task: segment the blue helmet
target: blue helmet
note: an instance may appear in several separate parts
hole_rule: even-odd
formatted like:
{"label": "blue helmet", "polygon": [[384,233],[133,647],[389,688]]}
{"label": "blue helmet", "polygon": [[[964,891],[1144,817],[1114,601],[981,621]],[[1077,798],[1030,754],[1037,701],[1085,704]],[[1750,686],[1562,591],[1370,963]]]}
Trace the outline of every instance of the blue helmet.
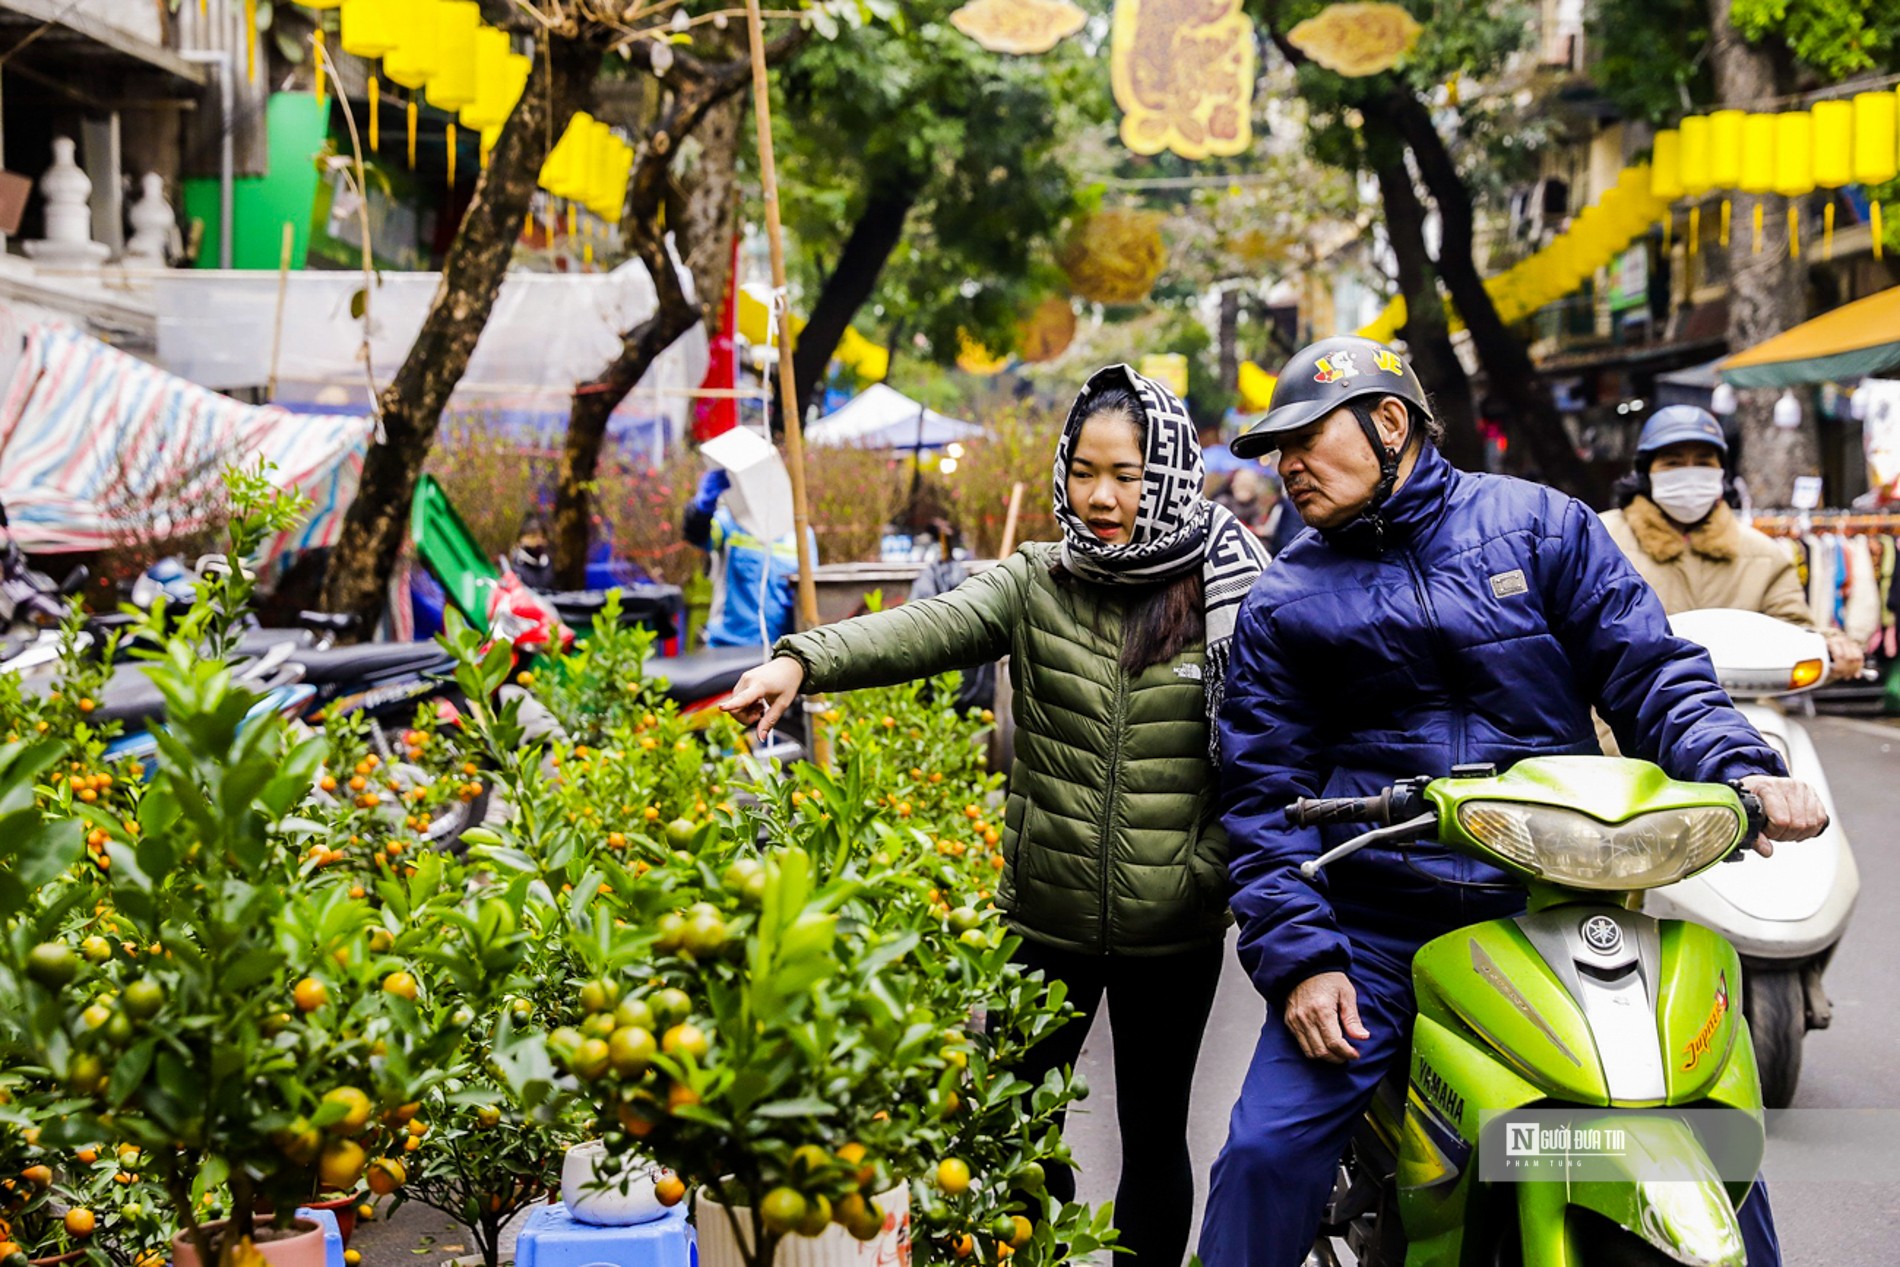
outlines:
{"label": "blue helmet", "polygon": [[1671,445],[1688,442],[1707,444],[1718,450],[1725,462],[1730,454],[1729,445],[1721,424],[1710,412],[1695,406],[1678,404],[1660,408],[1646,420],[1638,440],[1636,458],[1638,466],[1645,466],[1656,452]]}

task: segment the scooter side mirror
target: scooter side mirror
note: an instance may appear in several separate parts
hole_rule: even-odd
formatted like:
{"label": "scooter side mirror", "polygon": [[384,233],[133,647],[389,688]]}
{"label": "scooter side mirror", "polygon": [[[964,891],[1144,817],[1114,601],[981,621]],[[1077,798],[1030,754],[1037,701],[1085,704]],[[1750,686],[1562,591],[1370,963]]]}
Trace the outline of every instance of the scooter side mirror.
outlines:
{"label": "scooter side mirror", "polygon": [[80,592],[90,578],[90,570],[84,565],[78,565],[70,571],[58,589],[62,597],[70,597]]}

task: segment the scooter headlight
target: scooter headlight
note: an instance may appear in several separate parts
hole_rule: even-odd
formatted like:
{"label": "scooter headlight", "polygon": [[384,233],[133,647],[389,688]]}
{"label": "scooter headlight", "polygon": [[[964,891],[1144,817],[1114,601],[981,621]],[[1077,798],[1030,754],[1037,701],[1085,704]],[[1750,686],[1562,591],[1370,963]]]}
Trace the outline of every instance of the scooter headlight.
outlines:
{"label": "scooter headlight", "polygon": [[1620,823],[1607,823],[1577,811],[1556,807],[1492,801],[1472,801],[1459,806],[1459,824],[1478,843],[1534,874],[1571,887],[1617,892],[1666,886],[1714,862],[1735,844],[1744,826],[1737,812],[1722,806],[1703,806],[1647,813]]}

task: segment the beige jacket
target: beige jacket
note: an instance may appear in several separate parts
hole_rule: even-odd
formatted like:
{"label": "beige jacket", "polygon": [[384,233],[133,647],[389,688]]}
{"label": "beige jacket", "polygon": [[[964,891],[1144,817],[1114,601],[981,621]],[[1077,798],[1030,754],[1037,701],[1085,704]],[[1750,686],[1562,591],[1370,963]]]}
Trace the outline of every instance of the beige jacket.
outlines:
{"label": "beige jacket", "polygon": [[1741,523],[1726,504],[1719,503],[1708,517],[1685,533],[1646,498],[1638,495],[1625,509],[1605,513],[1603,521],[1613,539],[1659,596],[1668,615],[1701,608],[1734,608],[1757,611],[1804,628],[1816,628],[1792,557],[1785,548],[1763,534]]}
{"label": "beige jacket", "polygon": [[[1793,559],[1787,550],[1767,536],[1741,523],[1725,503],[1718,503],[1709,516],[1685,533],[1646,497],[1638,495],[1626,508],[1608,512],[1601,517],[1614,541],[1659,596],[1668,615],[1704,608],[1733,608],[1760,612],[1805,628],[1816,628]],[[1607,755],[1619,755],[1615,739],[1600,716],[1596,720],[1600,744]]]}

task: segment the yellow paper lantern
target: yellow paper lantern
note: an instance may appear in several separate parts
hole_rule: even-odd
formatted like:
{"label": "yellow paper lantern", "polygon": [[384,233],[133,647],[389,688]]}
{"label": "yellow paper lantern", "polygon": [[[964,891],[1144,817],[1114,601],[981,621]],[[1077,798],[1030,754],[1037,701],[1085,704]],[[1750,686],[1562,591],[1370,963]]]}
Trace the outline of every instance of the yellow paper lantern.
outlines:
{"label": "yellow paper lantern", "polygon": [[333,9],[337,7],[343,0],[295,0],[302,7],[319,10]]}
{"label": "yellow paper lantern", "polygon": [[509,86],[511,46],[507,33],[483,25],[475,33],[475,56],[476,74],[474,99],[460,108],[460,120],[463,125],[478,130],[496,125],[504,121],[512,105],[506,101]]}
{"label": "yellow paper lantern", "polygon": [[1853,177],[1855,182],[1868,185],[1886,183],[1900,173],[1900,164],[1896,163],[1897,97],[1892,92],[1869,92],[1856,95],[1852,103],[1854,114],[1854,154]]}
{"label": "yellow paper lantern", "polygon": [[438,30],[437,7],[441,0],[381,0],[388,10],[394,41],[383,57],[384,74],[391,80],[411,90],[423,88],[435,72],[438,62]]}
{"label": "yellow paper lantern", "polygon": [[1854,105],[1849,100],[1827,100],[1818,102],[1812,107],[1813,181],[1822,188],[1838,188],[1852,182],[1854,178]]}
{"label": "yellow paper lantern", "polygon": [[1679,132],[1680,175],[1684,194],[1694,196],[1707,192],[1711,186],[1710,164],[1711,156],[1711,125],[1707,116],[1688,116],[1681,121]]}
{"label": "yellow paper lantern", "polygon": [[1709,116],[1709,177],[1712,187],[1721,190],[1731,190],[1740,187],[1743,163],[1745,119],[1745,111],[1732,109],[1718,111]]}
{"label": "yellow paper lantern", "polygon": [[569,132],[564,132],[550,148],[544,159],[537,177],[537,183],[540,188],[552,192],[555,182],[559,180],[565,183],[561,170],[569,151],[568,140]]}
{"label": "yellow paper lantern", "polygon": [[1654,138],[1651,172],[1651,193],[1662,201],[1673,201],[1684,193],[1681,164],[1681,139],[1678,130],[1659,131]]}
{"label": "yellow paper lantern", "polygon": [[586,195],[589,169],[591,135],[594,122],[593,117],[584,111],[575,113],[568,127],[550,152],[540,174],[540,184],[558,198],[579,199]]}
{"label": "yellow paper lantern", "polygon": [[1774,191],[1784,196],[1798,197],[1814,190],[1812,117],[1808,111],[1791,111],[1776,115],[1776,158]]}
{"label": "yellow paper lantern", "polygon": [[583,199],[586,206],[603,219],[607,219],[615,204],[624,201],[625,186],[615,184],[619,150],[625,145],[605,122],[595,120],[587,138],[588,169]]}
{"label": "yellow paper lantern", "polygon": [[342,0],[340,16],[340,34],[342,49],[352,55],[373,60],[381,57],[396,44],[396,36],[393,18],[394,8],[387,0]]}
{"label": "yellow paper lantern", "polygon": [[1774,191],[1777,163],[1778,115],[1766,113],[1749,113],[1744,120],[1741,189],[1750,194],[1766,194]]}
{"label": "yellow paper lantern", "polygon": [[437,0],[437,66],[426,87],[425,97],[428,103],[438,109],[454,112],[476,100],[478,85],[477,70],[477,33],[481,26],[479,8],[474,0]]}

